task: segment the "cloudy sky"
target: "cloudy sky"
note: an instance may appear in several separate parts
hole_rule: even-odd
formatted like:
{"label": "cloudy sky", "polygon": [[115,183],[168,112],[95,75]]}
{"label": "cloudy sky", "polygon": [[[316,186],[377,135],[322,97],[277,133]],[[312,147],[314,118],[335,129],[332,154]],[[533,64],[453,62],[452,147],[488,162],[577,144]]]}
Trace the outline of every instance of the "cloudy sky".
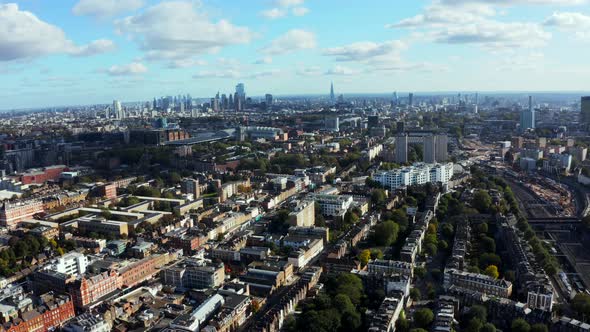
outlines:
{"label": "cloudy sky", "polygon": [[12,0],[0,1],[0,109],[57,105],[104,103],[117,99],[125,101],[148,100],[155,96],[189,93],[196,97],[208,97],[218,92],[231,92],[237,82],[245,82],[247,94],[328,94],[330,81],[334,81],[336,93],[411,91],[545,91],[590,90],[590,0],[225,0]]}

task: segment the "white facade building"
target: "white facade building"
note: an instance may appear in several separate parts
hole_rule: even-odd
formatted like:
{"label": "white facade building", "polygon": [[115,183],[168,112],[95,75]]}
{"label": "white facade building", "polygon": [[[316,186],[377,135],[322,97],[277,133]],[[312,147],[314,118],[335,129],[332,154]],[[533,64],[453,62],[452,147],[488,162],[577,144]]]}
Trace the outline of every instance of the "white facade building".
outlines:
{"label": "white facade building", "polygon": [[339,217],[343,217],[344,215],[353,204],[353,197],[346,195],[333,195],[318,194],[310,196],[319,206],[322,214],[326,216]]}
{"label": "white facade building", "polygon": [[57,272],[62,273],[69,275],[80,275],[85,273],[89,264],[88,258],[83,254],[76,252],[70,252],[66,254],[57,258],[49,265],[49,269]]}
{"label": "white facade building", "polygon": [[420,185],[432,182],[440,182],[444,184],[449,182],[453,175],[453,163],[437,164],[430,164],[418,163],[411,166],[393,170],[377,172],[374,176],[374,180],[378,182],[385,187],[392,190],[402,187],[416,185]]}

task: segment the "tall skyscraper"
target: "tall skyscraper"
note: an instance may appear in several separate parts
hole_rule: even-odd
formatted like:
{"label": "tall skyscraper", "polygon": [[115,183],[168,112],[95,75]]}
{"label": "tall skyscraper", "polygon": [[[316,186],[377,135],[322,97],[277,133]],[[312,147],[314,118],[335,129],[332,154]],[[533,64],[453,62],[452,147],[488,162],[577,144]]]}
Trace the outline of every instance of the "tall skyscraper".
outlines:
{"label": "tall skyscraper", "polygon": [[213,101],[212,109],[216,112],[220,110],[220,96],[218,91]]}
{"label": "tall skyscraper", "polygon": [[335,102],[335,96],[334,91],[333,82],[331,82],[330,95],[330,100],[331,104],[334,104]]}
{"label": "tall skyscraper", "polygon": [[581,107],[580,122],[587,124],[585,125],[590,125],[590,96],[585,96],[581,97]]}
{"label": "tall skyscraper", "polygon": [[237,83],[234,97],[235,109],[238,111],[244,110],[243,109],[245,105],[246,99],[245,87],[243,83]]}
{"label": "tall skyscraper", "polygon": [[266,93],[265,98],[266,105],[268,109],[272,108],[273,102],[273,98],[272,94],[267,94]]}
{"label": "tall skyscraper", "polygon": [[409,93],[408,102],[408,106],[411,107],[413,106],[413,97],[414,97],[413,93]]}
{"label": "tall skyscraper", "polygon": [[436,136],[434,135],[424,136],[423,157],[423,161],[426,163],[435,163],[436,161]]}
{"label": "tall skyscraper", "polygon": [[532,96],[529,96],[529,102],[528,109],[525,109],[521,111],[520,122],[520,127],[521,131],[525,131],[528,129],[535,129],[535,112],[533,108],[532,101]]}
{"label": "tall skyscraper", "polygon": [[396,136],[395,145],[395,162],[398,163],[407,163],[408,161],[408,138],[407,134],[404,134]]}
{"label": "tall skyscraper", "polygon": [[116,119],[120,119],[119,120],[124,118],[124,115],[121,103],[117,100],[114,100],[113,103],[113,112]]}
{"label": "tall skyscraper", "polygon": [[240,97],[245,96],[245,85],[242,83],[238,83],[236,86],[235,91]]}

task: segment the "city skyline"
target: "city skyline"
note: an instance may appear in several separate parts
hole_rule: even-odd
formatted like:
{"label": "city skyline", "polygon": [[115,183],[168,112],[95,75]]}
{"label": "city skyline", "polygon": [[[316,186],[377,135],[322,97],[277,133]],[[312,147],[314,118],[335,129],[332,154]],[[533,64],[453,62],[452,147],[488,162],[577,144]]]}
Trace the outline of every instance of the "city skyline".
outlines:
{"label": "city skyline", "polygon": [[131,101],[149,100],[151,96],[172,95],[181,90],[201,98],[232,90],[236,83],[244,82],[250,95],[328,95],[329,82],[334,82],[335,93],[390,93],[394,91],[585,91],[584,80],[588,73],[583,65],[590,52],[588,29],[590,25],[589,0],[520,0],[487,2],[479,0],[438,0],[407,3],[379,1],[369,6],[356,2],[338,7],[336,1],[285,0],[249,2],[247,7],[231,5],[220,1],[185,1],[101,0],[63,1],[57,5],[35,0],[15,2],[0,1],[0,27],[5,24],[0,35],[0,71],[2,109],[107,103],[113,100]]}

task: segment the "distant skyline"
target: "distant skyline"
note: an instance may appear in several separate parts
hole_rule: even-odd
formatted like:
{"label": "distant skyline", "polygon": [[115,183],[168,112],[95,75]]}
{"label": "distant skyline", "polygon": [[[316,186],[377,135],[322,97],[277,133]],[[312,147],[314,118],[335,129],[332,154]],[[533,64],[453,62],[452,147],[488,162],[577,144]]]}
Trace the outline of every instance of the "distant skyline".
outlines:
{"label": "distant skyline", "polygon": [[141,0],[32,0],[0,1],[0,109],[31,108],[44,106],[107,103],[115,99],[124,101],[149,100],[153,97],[188,93],[197,98],[232,92],[239,81],[245,83],[247,94],[261,96],[267,93],[278,95],[329,94],[332,80],[336,95],[343,93],[389,93],[396,91],[589,91],[590,70],[590,0],[436,0],[420,1],[392,0],[351,1],[327,0],[194,1],[188,0],[163,1]]}

